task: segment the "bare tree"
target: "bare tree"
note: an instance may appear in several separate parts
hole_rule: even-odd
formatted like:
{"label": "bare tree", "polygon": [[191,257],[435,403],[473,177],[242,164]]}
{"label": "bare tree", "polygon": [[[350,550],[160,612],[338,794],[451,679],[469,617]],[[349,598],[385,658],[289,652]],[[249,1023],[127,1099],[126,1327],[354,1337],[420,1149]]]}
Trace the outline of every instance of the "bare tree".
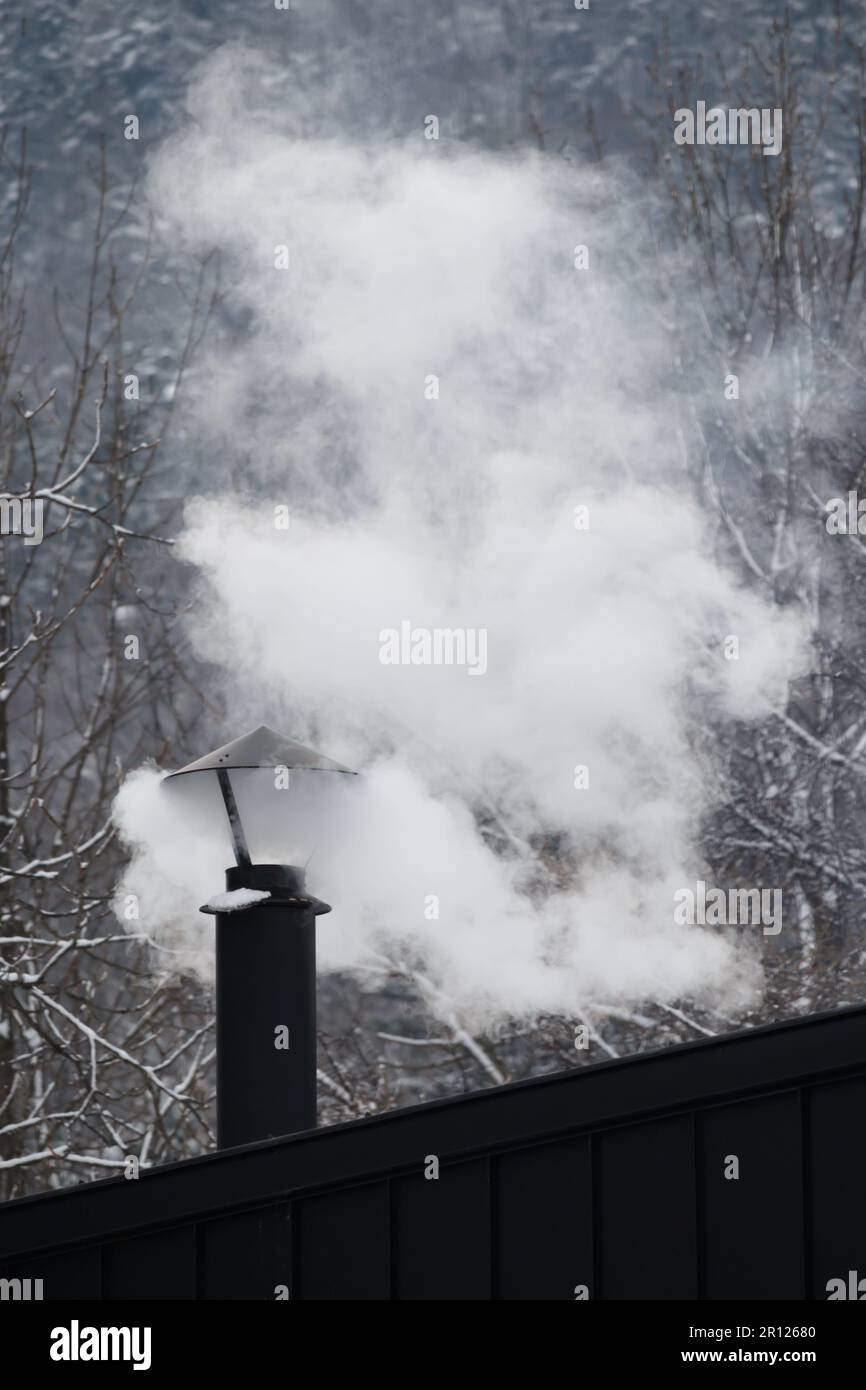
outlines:
{"label": "bare tree", "polygon": [[0,1194],[7,1197],[42,1186],[120,1168],[130,1154],[146,1165],[209,1144],[208,1109],[212,1088],[209,1002],[188,982],[178,982],[132,919],[125,934],[110,909],[122,859],[109,814],[120,777],[148,756],[167,755],[203,707],[178,635],[176,606],[162,577],[177,489],[162,498],[162,451],[176,391],[208,319],[215,289],[211,266],[190,291],[187,338],[176,346],[174,380],[166,406],[144,405],[135,373],[125,360],[127,323],[137,284],[123,285],[112,250],[132,211],[109,185],[104,151],[94,178],[92,253],[83,298],[54,296],[54,319],[64,356],[32,369],[25,361],[26,301],[15,267],[16,246],[26,222],[29,174],[24,143],[14,155],[5,141],[0,156],[14,187],[0,254],[0,427],[4,537],[0,576],[0,885]]}
{"label": "bare tree", "polygon": [[[672,145],[673,115],[708,92],[702,68],[675,70],[664,42],[653,67],[660,102],[650,121],[657,170],[670,197],[666,247],[675,246],[688,268],[689,295],[671,316],[672,366],[682,381],[680,439],[696,496],[716,522],[717,553],[755,590],[778,607],[795,606],[806,615],[814,646],[813,675],[794,684],[786,706],[756,728],[707,727],[705,747],[721,764],[726,786],[725,803],[705,829],[706,850],[720,883],[770,882],[784,890],[787,927],[767,955],[770,1016],[851,1003],[862,995],[866,954],[860,903],[866,883],[863,792],[866,773],[866,629],[858,596],[864,581],[862,538],[828,533],[828,502],[863,483],[864,347],[866,296],[862,239],[866,178],[866,49],[856,21],[843,23],[837,5],[833,32],[827,35],[820,99],[802,100],[807,67],[797,60],[789,16],[772,24],[766,43],[748,45],[740,73],[730,79],[719,59],[714,66],[731,109],[773,106],[783,112],[784,143],[779,157],[765,157],[760,147]],[[718,401],[708,409],[701,386],[715,380]]]}

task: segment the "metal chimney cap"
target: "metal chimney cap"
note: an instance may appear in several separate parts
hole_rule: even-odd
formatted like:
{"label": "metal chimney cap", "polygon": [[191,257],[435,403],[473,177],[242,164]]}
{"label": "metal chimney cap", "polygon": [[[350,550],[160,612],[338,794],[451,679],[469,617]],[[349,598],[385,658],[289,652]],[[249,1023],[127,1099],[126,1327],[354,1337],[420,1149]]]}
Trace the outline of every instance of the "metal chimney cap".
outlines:
{"label": "metal chimney cap", "polygon": [[262,724],[256,729],[222,746],[173,773],[168,774],[164,780],[186,774],[207,771],[218,772],[225,769],[286,767],[290,770],[295,769],[319,770],[356,775],[352,770],[278,733]]}

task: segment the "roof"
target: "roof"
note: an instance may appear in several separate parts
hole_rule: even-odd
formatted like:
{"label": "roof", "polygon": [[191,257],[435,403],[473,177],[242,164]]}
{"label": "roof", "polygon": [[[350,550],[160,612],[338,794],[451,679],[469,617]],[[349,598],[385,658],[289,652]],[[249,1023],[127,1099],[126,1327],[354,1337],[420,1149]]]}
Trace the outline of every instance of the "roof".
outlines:
{"label": "roof", "polygon": [[115,1236],[297,1196],[307,1196],[418,1171],[427,1154],[437,1154],[444,1165],[546,1143],[561,1137],[591,1134],[668,1116],[849,1077],[866,1072],[866,1006],[793,1020],[569,1070],[234,1149],[212,1153],[144,1171],[136,1182],[116,1178],[14,1200],[0,1206],[0,1250],[7,1256]]}

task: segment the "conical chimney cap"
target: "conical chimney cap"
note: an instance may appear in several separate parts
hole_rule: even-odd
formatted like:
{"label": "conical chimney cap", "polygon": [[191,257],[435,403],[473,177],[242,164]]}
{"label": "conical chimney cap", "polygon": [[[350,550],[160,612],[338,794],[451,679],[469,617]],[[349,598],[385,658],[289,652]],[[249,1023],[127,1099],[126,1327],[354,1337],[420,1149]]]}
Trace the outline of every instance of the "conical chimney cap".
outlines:
{"label": "conical chimney cap", "polygon": [[167,775],[166,779],[190,773],[240,768],[277,768],[320,770],[355,775],[352,770],[261,724],[254,730],[216,749],[175,772]]}

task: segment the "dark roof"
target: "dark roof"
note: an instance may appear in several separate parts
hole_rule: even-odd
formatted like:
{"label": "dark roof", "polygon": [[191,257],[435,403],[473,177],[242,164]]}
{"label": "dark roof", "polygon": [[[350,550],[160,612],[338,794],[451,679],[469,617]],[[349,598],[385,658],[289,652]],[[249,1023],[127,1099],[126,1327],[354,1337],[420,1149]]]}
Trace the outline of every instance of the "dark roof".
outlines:
{"label": "dark roof", "polygon": [[143,1172],[137,1182],[118,1178],[19,1199],[0,1205],[0,1252],[7,1256],[77,1242],[96,1241],[157,1224],[197,1220],[207,1214],[417,1172],[429,1153],[447,1164],[646,1120],[806,1086],[866,1071],[866,1007],[855,1007],[590,1065],[235,1149],[203,1155]]}

